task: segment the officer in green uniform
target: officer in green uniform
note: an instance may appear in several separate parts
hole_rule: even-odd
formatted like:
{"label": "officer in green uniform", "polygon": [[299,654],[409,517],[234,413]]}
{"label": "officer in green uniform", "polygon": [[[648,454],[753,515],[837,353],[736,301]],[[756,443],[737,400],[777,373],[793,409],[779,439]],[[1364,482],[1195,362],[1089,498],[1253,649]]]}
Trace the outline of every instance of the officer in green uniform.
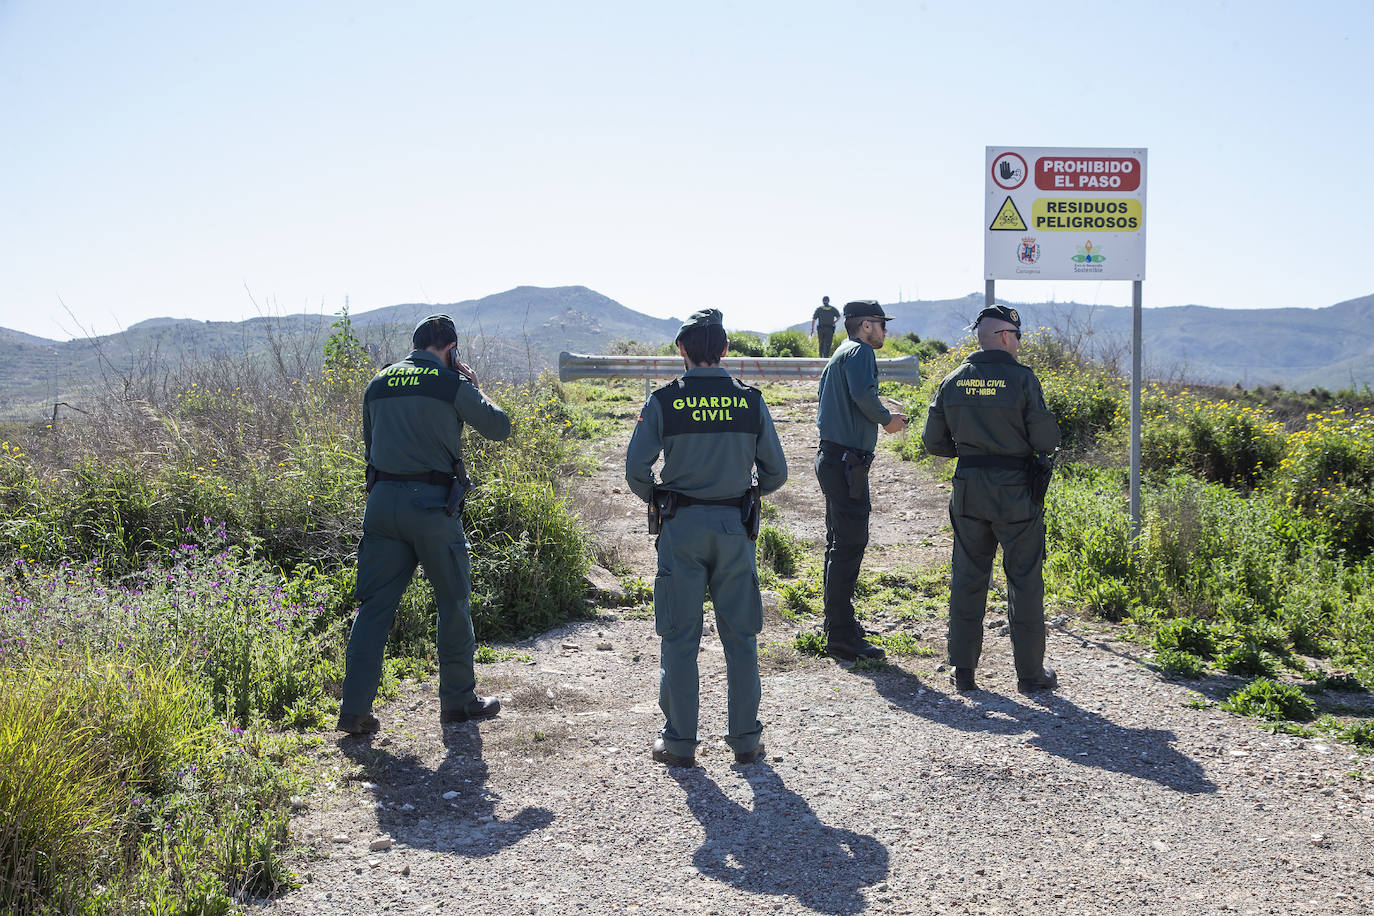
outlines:
{"label": "officer in green uniform", "polygon": [[882,659],[885,651],[867,642],[854,613],[853,596],[868,539],[871,504],[868,474],[875,453],[878,425],[892,434],[906,428],[906,416],[889,410],[879,399],[875,350],[883,346],[889,319],[875,300],[859,300],[844,305],[844,318],[848,339],[838,347],[822,373],[818,388],[819,407],[817,421],[820,442],[813,466],[826,503],[826,545],[823,578],[824,627],[828,654],[841,660]]}
{"label": "officer in green uniform", "polygon": [[818,336],[819,354],[821,358],[830,358],[835,327],[842,314],[831,305],[828,296],[823,296],[822,305],[814,311],[810,331],[811,336]]}
{"label": "officer in green uniform", "polygon": [[[726,662],[728,691],[726,740],[737,763],[749,763],[764,756],[758,712],[761,692],[756,639],[762,627],[762,607],[756,568],[755,543],[746,528],[742,510],[750,509],[754,467],[760,493],[767,494],[782,486],[787,477],[786,458],[761,392],[729,376],[719,364],[729,346],[718,309],[694,312],[681,327],[676,343],[687,370],[683,376],[655,391],[645,403],[627,449],[625,477],[632,491],[652,506],[665,507],[657,543],[658,566],[654,584],[655,629],[661,640],[659,703],[666,721],[652,748],[652,759],[673,766],[692,766],[698,739],[699,680],[697,660],[703,626],[703,597],[709,588]],[[661,451],[664,459],[656,482],[652,469]]]}
{"label": "officer in green uniform", "polygon": [[370,713],[380,679],[384,649],[397,606],[418,564],[422,564],[436,596],[441,721],[446,723],[491,717],[500,710],[499,700],[476,696],[473,660],[475,642],[470,613],[470,565],[460,512],[447,513],[464,423],[488,439],[503,440],[511,434],[508,416],[481,393],[474,370],[456,359],[456,327],[447,315],[424,318],[413,333],[413,350],[405,359],[381,371],[367,386],[363,407],[363,435],[370,486],[358,555],[356,593],[359,606],[346,651],[346,669],[338,730],[355,734],[377,731],[380,722]]}
{"label": "officer in green uniform", "polygon": [[1052,689],[1058,684],[1054,670],[1044,667],[1045,641],[1042,568],[1045,551],[1044,507],[1032,501],[1028,465],[1034,454],[1054,452],[1061,436],[1034,372],[1016,360],[1021,335],[1019,314],[1014,309],[996,305],[982,309],[974,325],[980,348],[942,381],[931,404],[921,439],[930,454],[958,458],[949,510],[954,535],[948,637],[949,663],[954,667],[951,680],[960,691],[977,690],[974,674],[981,652],[988,585],[997,544],[1001,543],[1008,590],[1010,631],[1019,691]]}

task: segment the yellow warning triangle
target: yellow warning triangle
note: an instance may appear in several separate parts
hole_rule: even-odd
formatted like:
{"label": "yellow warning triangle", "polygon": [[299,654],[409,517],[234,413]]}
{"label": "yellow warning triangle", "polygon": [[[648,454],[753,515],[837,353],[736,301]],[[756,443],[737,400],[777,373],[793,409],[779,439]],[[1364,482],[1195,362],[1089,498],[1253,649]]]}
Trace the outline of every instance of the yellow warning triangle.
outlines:
{"label": "yellow warning triangle", "polygon": [[991,230],[1026,231],[1026,226],[1011,197],[1007,196],[989,228]]}

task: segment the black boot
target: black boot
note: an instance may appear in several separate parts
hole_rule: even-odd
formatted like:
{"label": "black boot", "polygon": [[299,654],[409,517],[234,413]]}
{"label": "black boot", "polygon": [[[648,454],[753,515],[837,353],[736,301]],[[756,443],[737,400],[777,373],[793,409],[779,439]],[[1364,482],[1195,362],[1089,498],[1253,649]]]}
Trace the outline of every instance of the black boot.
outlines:
{"label": "black boot", "polygon": [[839,634],[827,633],[826,654],[843,661],[855,661],[861,658],[876,660],[885,659],[885,650],[868,642],[860,632],[850,632]]}

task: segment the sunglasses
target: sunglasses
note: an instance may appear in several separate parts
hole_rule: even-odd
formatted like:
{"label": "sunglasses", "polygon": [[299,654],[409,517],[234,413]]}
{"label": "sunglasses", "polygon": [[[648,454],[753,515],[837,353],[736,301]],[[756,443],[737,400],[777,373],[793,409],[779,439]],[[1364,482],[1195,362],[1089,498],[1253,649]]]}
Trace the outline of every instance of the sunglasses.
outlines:
{"label": "sunglasses", "polygon": [[1002,329],[993,333],[1010,333],[1014,335],[1016,339],[1020,340],[1022,336],[1020,329],[1013,329],[1009,328],[1007,329]]}

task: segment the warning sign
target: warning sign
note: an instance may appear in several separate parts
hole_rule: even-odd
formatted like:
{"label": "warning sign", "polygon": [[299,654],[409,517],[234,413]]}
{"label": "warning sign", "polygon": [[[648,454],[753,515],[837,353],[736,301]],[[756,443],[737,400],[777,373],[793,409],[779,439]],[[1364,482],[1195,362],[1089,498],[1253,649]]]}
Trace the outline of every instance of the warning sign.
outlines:
{"label": "warning sign", "polygon": [[1136,232],[1143,227],[1142,207],[1140,201],[1133,198],[1111,199],[1070,199],[1036,198],[1032,206],[1034,228],[1038,231],[1083,231]]}
{"label": "warning sign", "polygon": [[990,230],[1025,231],[1026,227],[1023,219],[1011,197],[1007,196],[996,216],[989,227]]}
{"label": "warning sign", "polygon": [[1036,160],[1035,175],[1035,186],[1042,190],[1110,191],[1136,191],[1139,187],[1143,170],[1139,161],[1133,157],[1046,156]]}
{"label": "warning sign", "polygon": [[1148,152],[1145,148],[1084,148],[986,146],[984,163],[984,272],[986,279],[1085,280],[1145,280],[1146,204]]}

